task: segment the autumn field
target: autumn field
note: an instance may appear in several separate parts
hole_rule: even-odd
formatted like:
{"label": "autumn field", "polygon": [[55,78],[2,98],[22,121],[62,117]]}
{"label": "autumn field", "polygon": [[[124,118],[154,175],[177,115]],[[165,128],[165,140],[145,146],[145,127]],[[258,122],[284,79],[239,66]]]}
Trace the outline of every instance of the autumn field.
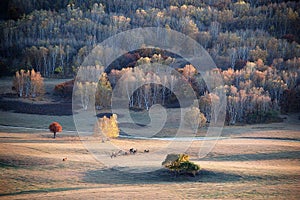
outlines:
{"label": "autumn field", "polygon": [[[137,155],[120,156],[112,159],[108,153],[106,161],[110,159],[115,163],[125,161],[137,166],[133,171],[126,170],[121,164],[108,166],[95,157],[84,145],[86,140],[96,144],[95,148],[101,149],[103,145],[100,138],[79,137],[75,129],[72,115],[31,114],[2,109],[0,113],[0,180],[0,199],[7,199],[103,199],[193,199],[298,199],[299,195],[300,171],[300,135],[299,114],[282,115],[283,121],[278,123],[261,124],[237,126],[225,126],[222,131],[221,138],[206,157],[199,159],[197,156],[204,141],[196,140],[191,143],[186,152],[191,156],[191,160],[201,166],[201,170],[195,177],[188,175],[177,176],[165,169],[158,163],[150,163],[146,160],[137,162],[137,158],[146,156],[142,150],[147,148],[151,152],[157,151],[171,141],[164,139],[131,139],[125,138],[111,139],[109,142],[125,150],[133,147],[139,150]],[[50,105],[57,103],[54,96],[49,95],[54,85],[62,80],[45,80],[46,85],[46,94],[42,101],[36,102],[25,99],[15,99],[5,96],[6,90],[12,82],[4,78],[1,82],[1,102],[10,101],[20,101],[24,103]],[[47,129],[50,122],[59,121],[64,127],[63,132],[58,134],[56,140]],[[197,135],[201,138],[204,129]],[[171,130],[171,126],[164,131]],[[166,132],[163,137],[169,136]],[[144,119],[136,119],[140,122]]]}
{"label": "autumn field", "polygon": [[[167,199],[242,199],[298,199],[299,195],[300,169],[300,162],[299,158],[300,148],[299,142],[300,138],[298,125],[290,122],[277,124],[273,129],[271,124],[265,126],[265,130],[259,130],[254,126],[247,126],[251,131],[247,130],[243,133],[227,134],[228,139],[219,140],[217,144],[207,156],[199,160],[195,158],[202,141],[193,142],[188,151],[194,161],[200,165],[202,169],[196,177],[185,175],[176,177],[164,168],[154,171],[138,173],[125,172],[116,166],[108,168],[96,159],[86,150],[78,136],[74,133],[63,132],[54,140],[49,132],[39,132],[17,133],[13,130],[9,132],[1,132],[0,141],[1,187],[0,191],[1,199],[55,199],[59,198],[68,199],[96,198],[115,199],[121,198],[126,199],[154,198]],[[159,140],[144,140],[114,139],[112,142],[124,147],[133,146],[138,149],[148,148],[153,151],[167,141]],[[130,155],[125,158],[135,163],[135,155]],[[224,131],[229,132],[231,128],[226,127]],[[281,131],[276,126],[282,126]],[[67,161],[61,161],[66,157]]]}

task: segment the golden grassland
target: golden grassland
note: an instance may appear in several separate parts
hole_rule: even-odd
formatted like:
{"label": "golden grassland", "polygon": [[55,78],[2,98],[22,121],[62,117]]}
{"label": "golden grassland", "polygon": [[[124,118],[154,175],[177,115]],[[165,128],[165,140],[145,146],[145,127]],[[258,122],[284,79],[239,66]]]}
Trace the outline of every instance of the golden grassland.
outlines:
{"label": "golden grassland", "polygon": [[[194,141],[187,151],[191,156],[193,161],[199,164],[202,169],[196,177],[185,175],[176,177],[164,168],[155,171],[136,173],[119,171],[117,167],[108,168],[92,156],[83,145],[79,137],[70,133],[59,133],[56,139],[52,139],[52,134],[47,132],[23,133],[0,132],[0,199],[55,199],[59,198],[68,199],[72,198],[83,199],[97,198],[104,199],[171,199],[297,199],[300,195],[300,147],[299,138],[300,132],[296,130],[269,130],[267,131],[256,131],[230,135],[228,139],[220,140],[206,157],[199,160],[196,156],[203,141]],[[161,145],[165,145],[166,141],[152,140],[116,139],[110,141],[120,147],[126,149],[133,146],[138,149],[148,148],[150,151],[158,149]],[[135,162],[135,155],[130,155],[125,158]],[[61,160],[66,157],[66,161]]]}

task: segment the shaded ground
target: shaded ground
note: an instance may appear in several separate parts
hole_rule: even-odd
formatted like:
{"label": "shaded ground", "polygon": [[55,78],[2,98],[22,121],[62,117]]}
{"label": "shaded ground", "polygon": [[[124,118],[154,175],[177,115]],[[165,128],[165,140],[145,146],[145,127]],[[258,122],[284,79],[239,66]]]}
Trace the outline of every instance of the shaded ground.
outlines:
{"label": "shaded ground", "polygon": [[14,100],[14,101],[1,98],[0,99],[0,110],[5,111],[12,111],[17,113],[21,113],[32,114],[57,116],[72,115],[72,104],[70,103],[60,103],[62,102],[56,103],[47,103],[39,104],[27,102],[25,102],[18,100]]}
{"label": "shaded ground", "polygon": [[0,110],[5,111],[12,111],[16,113],[22,113],[31,114],[59,116],[72,115],[72,106],[71,99],[66,98],[62,98],[59,96],[54,94],[54,88],[56,84],[66,81],[65,79],[45,79],[45,95],[41,98],[34,99],[18,98],[16,92],[11,90],[12,80],[11,76],[6,78],[1,78],[0,83]]}

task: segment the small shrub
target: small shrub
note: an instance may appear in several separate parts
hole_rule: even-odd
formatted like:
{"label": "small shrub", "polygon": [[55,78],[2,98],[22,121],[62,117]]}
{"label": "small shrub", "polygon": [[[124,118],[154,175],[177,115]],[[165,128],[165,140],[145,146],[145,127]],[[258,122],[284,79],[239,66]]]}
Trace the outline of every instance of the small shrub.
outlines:
{"label": "small shrub", "polygon": [[185,154],[168,154],[165,160],[162,164],[165,167],[170,170],[175,172],[177,174],[185,174],[183,173],[192,174],[194,177],[199,170],[200,170],[200,166],[194,163],[189,161],[189,156]]}
{"label": "small shrub", "polygon": [[63,73],[63,69],[60,65],[60,67],[56,67],[54,71],[55,74],[62,74]]}
{"label": "small shrub", "polygon": [[246,122],[249,124],[260,123],[268,123],[277,122],[281,122],[282,120],[279,116],[279,112],[272,110],[271,111],[263,112],[261,111],[253,113],[248,114],[246,120],[247,118]]}
{"label": "small shrub", "polygon": [[56,94],[63,97],[72,98],[72,95],[74,83],[74,79],[69,81],[68,81],[55,85],[54,91],[55,93]]}

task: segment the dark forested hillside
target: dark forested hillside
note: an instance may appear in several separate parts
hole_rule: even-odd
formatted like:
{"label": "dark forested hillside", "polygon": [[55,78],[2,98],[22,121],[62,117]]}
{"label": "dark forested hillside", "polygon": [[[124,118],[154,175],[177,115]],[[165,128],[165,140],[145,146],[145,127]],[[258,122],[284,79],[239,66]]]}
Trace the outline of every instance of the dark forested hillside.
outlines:
{"label": "dark forested hillside", "polygon": [[243,67],[247,61],[256,61],[259,57],[268,65],[272,64],[274,59],[282,59],[286,61],[300,56],[299,37],[300,33],[299,18],[300,3],[293,1],[265,1],[261,0],[237,1],[230,1],[226,0],[218,1],[171,0],[161,1],[131,0],[115,0],[111,1],[97,0],[84,1],[80,0],[49,1],[45,0],[30,0],[26,1],[18,0],[12,0],[6,3],[2,0],[3,10],[0,32],[0,60],[3,73],[10,73],[22,68],[33,68],[44,76],[48,77],[58,73],[62,76],[72,76],[81,63],[83,58],[92,49],[94,45],[119,32],[138,27],[167,27],[179,31],[192,37],[207,49],[219,67],[223,69]]}
{"label": "dark forested hillside", "polygon": [[[300,39],[300,5],[299,1],[244,0],[233,1],[225,0],[167,0],[163,1],[133,0],[91,0],[87,1],[79,0],[27,0],[0,1],[2,9],[0,27],[0,59],[1,75],[7,75],[12,74],[21,69],[33,69],[38,72],[44,77],[74,77],[84,59],[97,44],[118,33],[135,28],[144,27],[161,27],[178,31],[194,39],[206,49],[213,59],[223,77],[225,86],[221,89],[226,92],[227,100],[227,122],[231,124],[238,122],[261,122],[275,115],[280,111],[287,112],[300,110],[300,47],[299,43]],[[138,49],[122,56],[113,62],[102,76],[99,83],[93,83],[104,90],[106,97],[110,97],[111,91],[119,77],[126,72],[132,79],[136,79],[140,76],[147,76],[146,71],[132,69],[139,62],[146,63],[155,60],[166,63],[172,64],[177,55],[157,49]],[[154,84],[137,89],[129,99],[130,107],[147,108],[153,104],[158,103],[166,104],[174,102],[172,91]],[[196,69],[188,63],[182,63],[178,72],[182,73],[196,92],[200,103],[201,110],[205,115],[208,121],[212,110],[208,109],[212,100],[219,98],[210,94]],[[110,105],[110,99],[103,100],[103,94],[98,91],[102,98],[96,97],[97,103],[101,106]],[[147,90],[147,98],[141,99]],[[83,82],[78,88],[85,87]],[[125,85],[132,84],[126,81]]]}

